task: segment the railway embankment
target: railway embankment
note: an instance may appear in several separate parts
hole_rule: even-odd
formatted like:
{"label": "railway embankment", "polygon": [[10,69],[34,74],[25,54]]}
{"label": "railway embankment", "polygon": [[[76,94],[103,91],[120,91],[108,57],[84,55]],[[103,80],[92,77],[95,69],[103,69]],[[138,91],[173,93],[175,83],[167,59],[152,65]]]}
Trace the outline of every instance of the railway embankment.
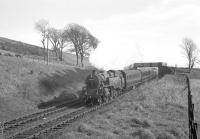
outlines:
{"label": "railway embankment", "polygon": [[39,111],[38,107],[41,108],[47,108],[56,105],[61,102],[75,99],[79,97],[81,88],[84,84],[85,77],[90,73],[90,70],[79,68],[73,66],[61,65],[63,64],[50,63],[47,67],[46,63],[42,62],[34,61],[30,59],[12,57],[0,55],[0,122],[8,120],[13,119],[22,115]]}
{"label": "railway embankment", "polygon": [[[185,89],[186,86],[184,78],[180,76],[170,75],[165,75],[162,79],[156,80],[146,83],[138,88],[125,95],[119,100],[114,101],[112,104],[94,113],[80,121],[73,124],[71,128],[67,127],[63,132],[56,136],[51,137],[60,139],[69,138],[75,139],[80,138],[131,138],[154,139],[188,139],[188,124],[187,101],[187,89]],[[195,121],[200,124],[200,113],[199,109],[200,105],[199,103],[200,95],[199,79],[190,79],[195,110]],[[198,134],[200,136],[199,131]]]}

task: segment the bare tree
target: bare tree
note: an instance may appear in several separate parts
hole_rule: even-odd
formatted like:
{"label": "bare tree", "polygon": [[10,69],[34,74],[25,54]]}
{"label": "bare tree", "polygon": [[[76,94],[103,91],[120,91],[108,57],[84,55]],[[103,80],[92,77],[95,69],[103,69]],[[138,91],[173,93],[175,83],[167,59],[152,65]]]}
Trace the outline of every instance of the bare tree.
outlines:
{"label": "bare tree", "polygon": [[84,57],[85,57],[90,55],[90,51],[93,49],[96,49],[99,42],[97,38],[95,38],[92,34],[88,32],[87,37],[87,42],[86,40],[80,48],[79,46],[79,51],[81,59],[81,64],[83,68],[84,64],[83,61]]}
{"label": "bare tree", "polygon": [[81,33],[86,31],[82,31],[85,29],[80,26],[81,25],[75,24],[69,24],[67,28],[67,32],[69,39],[69,40],[73,45],[74,48],[70,50],[73,52],[75,52],[76,56],[76,64],[78,67],[79,61],[79,48],[82,42],[81,40],[83,40],[85,36],[84,33]]}
{"label": "bare tree", "polygon": [[[35,28],[42,36],[41,41],[43,46],[43,50],[44,60],[45,62],[46,52],[45,51],[46,47],[45,42],[48,38],[48,24],[49,24],[47,20],[43,19],[40,19],[39,21],[35,23]],[[47,44],[48,46],[48,41]]]}
{"label": "bare tree", "polygon": [[190,38],[184,38],[181,46],[183,48],[185,57],[186,57],[188,62],[188,68],[190,73],[191,70],[198,61],[199,61],[197,55],[198,57],[198,50],[196,45],[192,39]]}
{"label": "bare tree", "polygon": [[[69,24],[67,28],[67,32],[69,40],[73,45],[74,47],[71,51],[76,53],[77,61],[76,65],[80,64],[79,63],[78,61],[79,57],[79,53],[81,57],[81,63],[83,67],[83,60],[84,56],[89,54],[88,51],[88,49],[89,51],[91,47],[96,48],[98,43],[97,39],[91,35],[87,29],[80,25],[76,24]],[[97,42],[96,44],[94,43]],[[94,46],[96,47],[93,47]]]}
{"label": "bare tree", "polygon": [[52,27],[50,28],[48,28],[49,39],[53,47],[53,53],[54,51],[57,59],[59,56],[59,48],[58,47],[59,43],[59,39],[60,35],[59,30],[56,29]]}

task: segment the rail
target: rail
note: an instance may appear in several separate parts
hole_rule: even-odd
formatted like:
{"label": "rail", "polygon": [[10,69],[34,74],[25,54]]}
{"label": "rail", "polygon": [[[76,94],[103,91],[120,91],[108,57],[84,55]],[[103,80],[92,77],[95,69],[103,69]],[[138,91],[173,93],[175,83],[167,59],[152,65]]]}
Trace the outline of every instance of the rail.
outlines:
{"label": "rail", "polygon": [[10,121],[0,123],[0,127],[1,131],[0,135],[0,139],[2,138],[6,138],[6,136],[12,134],[13,131],[14,133],[16,129],[19,128],[23,128],[24,125],[32,123],[38,121],[36,120],[41,120],[41,119],[49,117],[57,113],[61,113],[66,110],[68,109],[68,107],[64,107],[64,105],[68,106],[72,106],[83,102],[78,100],[74,100],[72,101],[58,105],[55,107],[51,108],[38,112],[23,116],[24,117],[19,117]]}

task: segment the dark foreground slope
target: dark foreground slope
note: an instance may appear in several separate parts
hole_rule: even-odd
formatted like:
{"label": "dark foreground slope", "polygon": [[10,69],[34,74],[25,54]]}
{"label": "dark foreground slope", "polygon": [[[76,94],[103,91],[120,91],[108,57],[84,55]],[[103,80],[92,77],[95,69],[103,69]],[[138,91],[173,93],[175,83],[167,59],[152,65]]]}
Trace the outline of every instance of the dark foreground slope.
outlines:
{"label": "dark foreground slope", "polygon": [[[111,106],[102,109],[102,110],[91,115],[73,125],[72,128],[68,128],[61,135],[52,137],[57,139],[57,138],[61,139],[70,138],[74,139],[83,138],[94,139],[92,138],[127,139],[188,139],[188,133],[187,100],[187,94],[185,89],[184,91],[185,84],[182,77],[168,75],[159,80],[155,80],[140,87],[138,89],[127,94],[120,100],[115,101]],[[195,80],[191,79],[192,88],[192,92],[194,97],[195,111],[196,109],[195,115],[199,124],[200,121],[200,117],[198,117],[200,104],[199,105],[200,93],[199,95],[200,88],[198,84],[200,80]]]}

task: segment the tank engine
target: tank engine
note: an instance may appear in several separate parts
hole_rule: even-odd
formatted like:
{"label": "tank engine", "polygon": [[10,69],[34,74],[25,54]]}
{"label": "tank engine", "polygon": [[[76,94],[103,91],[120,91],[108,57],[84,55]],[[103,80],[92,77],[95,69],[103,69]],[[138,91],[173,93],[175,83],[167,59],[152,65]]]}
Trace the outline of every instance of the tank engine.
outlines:
{"label": "tank engine", "polygon": [[147,80],[149,80],[157,76],[157,72],[147,69],[137,69],[133,70],[114,70],[104,71],[98,72],[94,70],[91,75],[88,75],[85,81],[86,86],[83,88],[84,98],[86,105],[90,106],[96,104],[101,104],[102,102],[106,102],[118,96],[125,90],[129,90],[135,87],[135,85],[139,84]]}

